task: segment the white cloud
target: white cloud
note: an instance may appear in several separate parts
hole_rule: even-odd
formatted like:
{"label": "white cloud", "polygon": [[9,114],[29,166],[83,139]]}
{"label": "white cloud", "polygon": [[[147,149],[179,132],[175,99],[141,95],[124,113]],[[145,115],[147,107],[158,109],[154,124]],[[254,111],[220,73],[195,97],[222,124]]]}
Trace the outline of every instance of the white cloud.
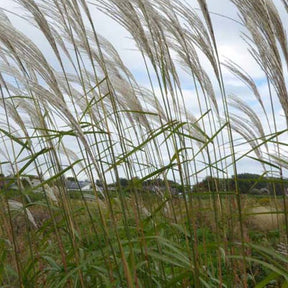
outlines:
{"label": "white cloud", "polygon": [[[248,51],[245,43],[240,37],[241,32],[245,32],[245,29],[239,24],[234,21],[238,19],[236,7],[227,0],[208,0],[208,6],[209,10],[218,14],[225,15],[224,17],[212,13],[213,24],[215,29],[219,52],[222,62],[227,58],[232,60],[244,68],[255,79],[260,79],[264,76],[262,71],[257,66]],[[91,6],[95,27],[98,32],[109,40],[113,44],[125,63],[131,70],[135,72],[136,77],[147,86],[147,79],[141,55],[136,49],[134,42],[129,38],[130,34],[118,24],[102,13],[98,12],[95,7]],[[43,51],[50,62],[53,62],[53,55],[46,40],[29,25],[24,21],[17,17],[9,13],[12,22],[24,32]],[[253,98],[250,91],[246,89],[242,83],[224,69],[224,74],[226,86],[228,93],[232,92],[248,102]],[[200,116],[195,99],[195,92],[191,89],[183,89],[184,98],[187,103],[187,107],[196,117]],[[1,0],[0,7],[14,11],[17,13],[21,13],[16,4],[10,0]],[[269,98],[267,94],[267,85],[260,85],[260,91],[265,103],[269,104]],[[242,160],[240,164],[241,171],[249,170],[252,166],[250,162]],[[183,81],[185,88],[192,80],[181,72],[180,76]],[[276,115],[278,119],[282,119],[279,103],[275,105],[277,109]],[[205,59],[202,62],[209,74],[212,70]],[[285,121],[280,121],[279,127],[285,127]],[[160,92],[156,90],[156,95]],[[226,18],[227,16],[233,19]],[[216,80],[215,87],[217,87]],[[218,91],[215,92],[219,95]]]}

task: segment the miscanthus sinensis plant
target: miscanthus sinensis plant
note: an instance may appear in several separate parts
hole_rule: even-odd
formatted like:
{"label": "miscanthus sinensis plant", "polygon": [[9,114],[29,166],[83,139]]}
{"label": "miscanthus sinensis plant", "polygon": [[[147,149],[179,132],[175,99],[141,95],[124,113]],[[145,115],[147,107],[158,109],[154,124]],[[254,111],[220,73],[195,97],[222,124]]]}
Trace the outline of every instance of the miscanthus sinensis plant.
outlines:
{"label": "miscanthus sinensis plant", "polygon": [[[288,103],[287,82],[288,49],[286,31],[288,4],[286,0],[230,0],[238,12],[237,20],[210,12],[206,0],[190,1],[166,0],[10,0],[19,8],[12,11],[0,10],[0,111],[1,163],[0,210],[0,287],[269,287],[287,287],[288,280],[286,247],[288,234],[285,177],[288,165],[287,146]],[[241,39],[264,76],[258,81],[233,59],[221,59],[213,14],[242,29]],[[100,12],[110,18],[125,30],[142,60],[141,76],[126,67],[125,62],[98,26]],[[239,164],[248,161],[260,169],[261,178],[270,179],[270,195],[265,198],[245,197],[240,194],[238,176]],[[66,176],[89,179],[90,186],[88,192],[80,187],[70,191],[67,186]],[[230,91],[225,78],[227,73],[246,87],[245,94]],[[39,180],[36,185],[24,184],[32,175]],[[276,195],[276,184],[281,187],[281,196]],[[206,187],[201,181],[208,175]]]}

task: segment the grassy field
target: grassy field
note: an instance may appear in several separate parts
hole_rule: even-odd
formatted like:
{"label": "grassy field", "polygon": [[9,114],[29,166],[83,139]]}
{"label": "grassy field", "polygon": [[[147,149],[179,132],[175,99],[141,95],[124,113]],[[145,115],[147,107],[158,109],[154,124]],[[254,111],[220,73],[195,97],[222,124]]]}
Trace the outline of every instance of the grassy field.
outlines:
{"label": "grassy field", "polygon": [[[104,201],[66,199],[66,207],[64,211],[61,202],[50,202],[48,207],[47,202],[42,199],[26,204],[24,209],[18,208],[10,211],[11,215],[1,215],[2,222],[1,241],[1,280],[4,287],[14,286],[17,282],[17,264],[21,272],[22,287],[63,287],[71,284],[86,287],[122,287],[127,285],[127,277],[132,276],[131,283],[138,283],[139,287],[195,287],[195,268],[192,257],[197,257],[199,279],[203,286],[212,287],[241,287],[245,285],[252,287],[260,284],[264,287],[270,283],[270,287],[285,287],[288,265],[285,241],[285,224],[283,214],[283,200],[269,197],[242,196],[242,226],[245,245],[241,245],[241,234],[235,197],[230,195],[222,196],[215,211],[211,195],[194,197],[188,204],[189,212],[185,212],[185,201],[181,198],[163,198],[158,195],[146,193],[145,197],[131,195],[125,199],[125,214],[118,198],[112,198],[109,204]],[[29,219],[28,210],[34,220]],[[4,239],[15,239],[14,243]],[[13,244],[17,252],[15,256]]]}
{"label": "grassy field", "polygon": [[[223,0],[223,15],[210,10],[211,1],[147,0],[8,0],[17,7],[0,10],[0,251],[0,287],[60,287],[163,288],[170,287],[229,287],[233,288],[288,287],[288,254],[287,150],[288,106],[287,73],[288,61],[287,20],[288,0]],[[68,190],[67,179],[81,179],[83,184],[90,183],[90,193]],[[112,44],[109,40],[123,32],[123,38]],[[127,41],[125,53],[118,47],[121,41]],[[250,178],[257,173],[254,183]]]}

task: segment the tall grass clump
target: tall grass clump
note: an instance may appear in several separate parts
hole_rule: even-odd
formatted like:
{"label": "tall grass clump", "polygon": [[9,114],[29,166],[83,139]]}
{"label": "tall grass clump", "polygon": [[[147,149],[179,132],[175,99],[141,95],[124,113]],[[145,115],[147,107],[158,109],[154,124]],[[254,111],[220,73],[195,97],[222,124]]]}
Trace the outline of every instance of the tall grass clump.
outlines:
{"label": "tall grass clump", "polygon": [[[287,83],[288,47],[285,27],[287,22],[287,1],[230,0],[238,14],[237,19],[211,12],[206,0],[185,2],[177,0],[11,0],[16,7],[14,11],[0,10],[0,122],[1,152],[0,173],[0,279],[1,287],[256,287],[288,287],[288,260],[287,143],[288,105]],[[224,59],[215,25],[216,16],[241,30],[241,42],[247,49],[261,77],[249,75],[236,59]],[[107,38],[98,23],[103,15],[124,31],[136,50],[129,55],[138,59],[141,72],[124,64],[126,60]],[[243,173],[252,171],[261,175],[246,189]],[[87,191],[76,179],[86,179],[90,186]],[[68,188],[69,177],[77,184],[72,191]],[[239,88],[239,94],[230,84],[232,78]]]}

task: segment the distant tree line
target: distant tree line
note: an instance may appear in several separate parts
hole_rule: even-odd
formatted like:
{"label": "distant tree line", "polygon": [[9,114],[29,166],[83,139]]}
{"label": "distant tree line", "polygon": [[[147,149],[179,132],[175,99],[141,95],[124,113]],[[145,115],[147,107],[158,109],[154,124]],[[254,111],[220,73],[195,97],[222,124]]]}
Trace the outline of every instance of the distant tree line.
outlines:
{"label": "distant tree line", "polygon": [[229,178],[219,178],[207,176],[204,180],[193,186],[193,192],[213,192],[217,191],[221,192],[228,191],[236,191],[236,178],[238,186],[239,193],[244,194],[260,194],[258,195],[271,194],[282,195],[286,190],[288,186],[288,179],[283,179],[276,177],[266,177],[262,175],[256,174],[247,173],[237,174],[237,177],[233,176]]}
{"label": "distant tree line", "polygon": [[[174,195],[182,195],[185,190],[188,193],[220,192],[236,191],[236,178],[238,188],[240,194],[269,195],[281,195],[288,191],[288,179],[283,179],[276,177],[269,177],[257,174],[245,173],[236,175],[237,177],[233,176],[228,178],[220,178],[208,176],[200,182],[190,187],[185,187],[173,180],[157,178],[143,181],[141,178],[135,177],[131,179],[121,178],[117,182],[111,183],[106,186],[109,189],[113,189],[116,191],[120,188],[129,193],[134,191],[151,192],[164,192],[169,190]],[[16,183],[16,179],[10,175],[6,177],[2,174],[0,174],[0,191],[11,188]],[[65,181],[76,182],[89,182],[88,180],[84,181],[78,181],[78,179],[73,177],[67,177]],[[103,183],[99,180],[95,182],[99,187],[103,187]],[[23,177],[22,182],[23,187],[28,186]]]}
{"label": "distant tree line", "polygon": [[119,181],[107,185],[108,189],[110,187],[115,187],[115,189],[120,188],[124,191],[129,193],[134,191],[149,192],[163,192],[170,191],[171,194],[175,196],[182,194],[184,189],[182,185],[181,185],[175,181],[167,179],[156,178],[154,179],[150,179],[143,181],[141,178],[135,177],[131,179],[123,178],[119,178]]}
{"label": "distant tree line", "polygon": [[[197,184],[196,184],[191,187],[185,187],[173,180],[157,178],[143,181],[141,178],[135,177],[131,179],[123,178],[119,178],[118,182],[108,184],[107,187],[114,188],[115,191],[120,188],[124,191],[128,193],[135,191],[150,192],[157,192],[161,191],[164,192],[168,190],[174,195],[181,195],[185,190],[186,193],[195,192],[217,192],[215,191],[223,192],[236,191],[236,178],[238,186],[239,193],[243,194],[266,195],[282,195],[288,186],[288,179],[283,179],[275,177],[267,177],[257,174],[243,173],[236,176],[238,177],[233,176],[228,178],[207,177]],[[96,184],[102,187],[102,183],[98,180]]]}

